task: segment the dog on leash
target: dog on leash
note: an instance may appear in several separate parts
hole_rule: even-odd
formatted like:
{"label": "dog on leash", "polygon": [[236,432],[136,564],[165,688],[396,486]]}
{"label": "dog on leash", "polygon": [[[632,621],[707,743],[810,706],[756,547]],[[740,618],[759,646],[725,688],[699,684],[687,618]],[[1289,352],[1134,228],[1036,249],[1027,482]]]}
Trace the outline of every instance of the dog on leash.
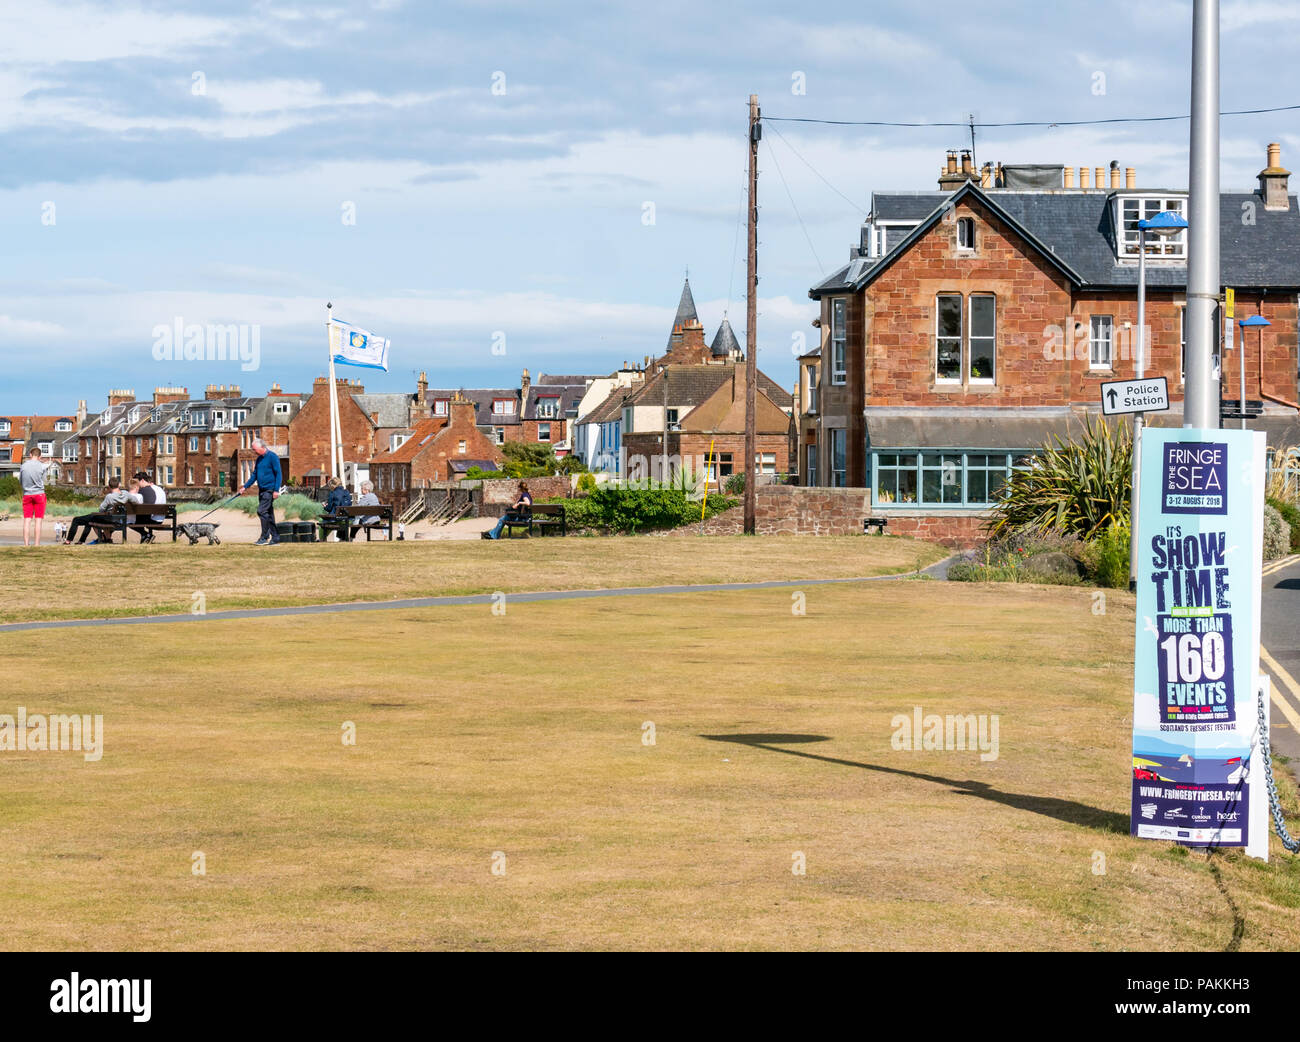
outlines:
{"label": "dog on leash", "polygon": [[196,545],[200,538],[207,538],[208,545],[217,544],[221,542],[215,531],[219,523],[186,523],[178,526],[180,531],[189,539],[191,545]]}

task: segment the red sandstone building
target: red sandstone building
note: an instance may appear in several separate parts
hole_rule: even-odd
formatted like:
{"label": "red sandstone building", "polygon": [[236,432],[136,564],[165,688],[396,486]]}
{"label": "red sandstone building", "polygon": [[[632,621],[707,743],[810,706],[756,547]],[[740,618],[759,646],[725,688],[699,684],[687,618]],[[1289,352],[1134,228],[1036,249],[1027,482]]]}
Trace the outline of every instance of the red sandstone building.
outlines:
{"label": "red sandstone building", "polygon": [[455,392],[448,402],[446,414],[420,420],[397,446],[369,460],[370,478],[381,501],[402,508],[409,499],[410,490],[427,486],[431,483],[458,480],[470,466],[476,465],[485,470],[495,470],[503,457],[495,438],[478,426],[475,401]]}
{"label": "red sandstone building", "polygon": [[[1101,381],[1134,376],[1136,339],[1137,221],[1164,210],[1186,211],[1186,191],[1137,187],[1133,169],[1097,168],[1094,188],[1091,171],[1046,167],[973,168],[950,152],[938,192],[876,194],[851,262],[809,292],[821,305],[819,346],[800,360],[800,467],[804,484],[869,488],[874,513],[950,518],[958,530],[989,507],[1009,472],[1055,435],[1067,438],[1084,416],[1099,410]],[[1222,396],[1235,399],[1241,360],[1246,366],[1247,400],[1258,402],[1262,415],[1249,425],[1268,432],[1271,445],[1300,441],[1297,417],[1297,307],[1300,290],[1300,215],[1276,146],[1272,146],[1256,192],[1222,194],[1220,225],[1223,285],[1235,289],[1237,319],[1260,312],[1273,324],[1222,356]],[[1186,285],[1186,232],[1170,240],[1148,240],[1146,376],[1166,376],[1174,409],[1163,422],[1181,423]]]}

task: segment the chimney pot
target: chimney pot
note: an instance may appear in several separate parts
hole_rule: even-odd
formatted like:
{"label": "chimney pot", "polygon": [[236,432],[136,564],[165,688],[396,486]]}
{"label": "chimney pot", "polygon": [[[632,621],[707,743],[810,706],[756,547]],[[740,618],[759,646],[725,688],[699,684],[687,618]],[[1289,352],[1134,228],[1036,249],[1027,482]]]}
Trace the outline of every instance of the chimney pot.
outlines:
{"label": "chimney pot", "polygon": [[981,169],[980,183],[982,188],[991,188],[993,183],[993,171],[991,163],[986,162]]}
{"label": "chimney pot", "polygon": [[1095,168],[1095,187],[1098,189],[1104,189],[1106,184],[1105,179],[1105,168],[1100,166]]}
{"label": "chimney pot", "polygon": [[961,155],[961,169],[964,174],[971,175],[973,174],[971,151],[966,150],[962,150]]}
{"label": "chimney pot", "polygon": [[1130,166],[1125,168],[1125,189],[1134,189],[1137,187],[1136,182],[1136,172],[1135,168]]}
{"label": "chimney pot", "polygon": [[1063,187],[1067,189],[1073,189],[1075,186],[1075,168],[1067,166],[1063,171]]}
{"label": "chimney pot", "polygon": [[1121,186],[1121,171],[1117,161],[1112,161],[1110,168],[1110,178],[1109,187],[1112,189],[1119,189]]}
{"label": "chimney pot", "polygon": [[957,153],[951,150],[946,153],[946,173],[951,174],[956,173],[957,169]]}
{"label": "chimney pot", "polygon": [[1268,166],[1259,172],[1260,193],[1263,198],[1266,211],[1287,211],[1289,207],[1289,171],[1280,166],[1280,143],[1273,142],[1268,144],[1267,153]]}
{"label": "chimney pot", "polygon": [[1079,167],[1079,188],[1084,190],[1091,188],[1091,172],[1089,168],[1085,166]]}

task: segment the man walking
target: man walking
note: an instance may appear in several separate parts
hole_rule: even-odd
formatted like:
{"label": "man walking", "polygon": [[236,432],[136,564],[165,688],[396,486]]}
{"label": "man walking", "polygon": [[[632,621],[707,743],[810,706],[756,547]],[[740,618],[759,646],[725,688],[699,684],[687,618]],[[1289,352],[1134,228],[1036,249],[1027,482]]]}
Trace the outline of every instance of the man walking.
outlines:
{"label": "man walking", "polygon": [[46,506],[45,483],[50,464],[43,462],[41,449],[34,445],[29,451],[28,459],[20,466],[20,479],[22,494],[23,526],[24,546],[32,546],[31,533],[34,528],[34,545],[39,548]]}
{"label": "man walking", "polygon": [[279,497],[279,490],[282,484],[282,472],[278,455],[270,450],[262,438],[254,438],[252,445],[258,457],[251,478],[238,490],[242,495],[255,483],[258,487],[258,514],[262,528],[261,536],[254,545],[278,545],[280,541],[274,515],[274,500]]}

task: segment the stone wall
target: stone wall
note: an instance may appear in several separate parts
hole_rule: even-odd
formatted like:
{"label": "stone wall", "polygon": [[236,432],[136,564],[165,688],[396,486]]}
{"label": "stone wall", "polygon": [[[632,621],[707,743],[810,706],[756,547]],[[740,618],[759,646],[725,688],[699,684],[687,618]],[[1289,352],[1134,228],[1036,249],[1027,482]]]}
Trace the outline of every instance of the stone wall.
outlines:
{"label": "stone wall", "polygon": [[[756,532],[761,535],[779,534],[798,535],[839,535],[862,534],[864,517],[883,516],[890,520],[886,530],[891,535],[907,536],[958,548],[972,547],[982,541],[985,515],[975,511],[958,511],[930,514],[914,511],[894,512],[871,508],[871,489],[783,486],[769,486],[756,489],[755,504]],[[739,534],[743,529],[743,508],[739,506],[704,523],[705,534]]]}

